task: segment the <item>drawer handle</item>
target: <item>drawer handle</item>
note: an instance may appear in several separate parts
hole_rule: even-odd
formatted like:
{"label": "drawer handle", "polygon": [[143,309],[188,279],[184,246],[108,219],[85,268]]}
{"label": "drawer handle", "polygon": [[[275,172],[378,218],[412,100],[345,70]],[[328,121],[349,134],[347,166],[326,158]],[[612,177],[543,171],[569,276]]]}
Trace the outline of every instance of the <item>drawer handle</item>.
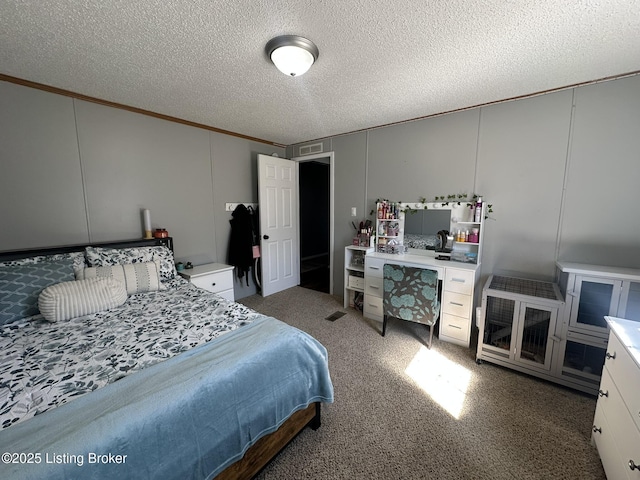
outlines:
{"label": "drawer handle", "polygon": [[465,279],[457,278],[452,278],[451,280],[454,282],[465,283]]}
{"label": "drawer handle", "polygon": [[213,281],[212,286],[215,286],[217,284],[214,282]]}
{"label": "drawer handle", "polygon": [[449,327],[459,329],[461,330],[461,327],[457,325],[449,324],[448,325]]}
{"label": "drawer handle", "polygon": [[628,464],[631,471],[632,469],[632,471],[636,469],[640,471],[640,464],[634,464],[636,463],[632,460],[629,460],[629,462]]}
{"label": "drawer handle", "polygon": [[450,302],[451,305],[460,306],[460,307],[465,306],[461,303],[455,302]]}
{"label": "drawer handle", "polygon": [[611,354],[608,352],[606,352],[606,359],[615,359],[616,357],[616,353]]}
{"label": "drawer handle", "polygon": [[380,268],[381,267],[375,266],[369,266],[370,269],[379,270]]}
{"label": "drawer handle", "polygon": [[381,287],[374,285],[370,285],[369,287],[372,289],[378,289]]}
{"label": "drawer handle", "polygon": [[376,308],[378,308],[376,304],[373,304],[369,303],[368,305],[371,307]]}
{"label": "drawer handle", "polygon": [[602,433],[602,429],[597,427],[594,425],[592,429],[594,433]]}
{"label": "drawer handle", "polygon": [[601,397],[607,397],[609,396],[608,391],[604,391],[601,389],[598,391],[598,395]]}

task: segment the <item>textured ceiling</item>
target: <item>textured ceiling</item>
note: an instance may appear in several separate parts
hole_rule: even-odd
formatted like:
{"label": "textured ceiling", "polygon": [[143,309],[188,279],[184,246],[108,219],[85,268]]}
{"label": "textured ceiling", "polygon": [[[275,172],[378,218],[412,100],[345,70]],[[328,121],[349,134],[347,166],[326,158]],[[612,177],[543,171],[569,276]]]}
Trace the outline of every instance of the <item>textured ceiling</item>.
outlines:
{"label": "textured ceiling", "polygon": [[[287,145],[628,73],[640,71],[640,2],[636,0],[482,0],[407,0],[401,1],[375,0],[145,0],[1,0],[0,5],[0,73],[11,76],[265,140]],[[263,49],[270,38],[284,34],[297,34],[311,39],[319,48],[319,58],[308,73],[298,78],[285,77],[267,59]]]}

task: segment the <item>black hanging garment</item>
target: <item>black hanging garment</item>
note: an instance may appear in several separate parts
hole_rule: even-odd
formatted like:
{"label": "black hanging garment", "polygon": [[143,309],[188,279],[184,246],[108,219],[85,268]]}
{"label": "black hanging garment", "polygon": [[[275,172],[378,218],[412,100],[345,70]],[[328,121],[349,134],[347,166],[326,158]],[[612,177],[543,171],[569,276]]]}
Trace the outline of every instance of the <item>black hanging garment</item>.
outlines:
{"label": "black hanging garment", "polygon": [[251,212],[243,204],[239,204],[233,212],[230,222],[231,226],[231,231],[228,254],[228,263],[237,268],[237,274],[239,278],[246,276],[247,287],[249,284],[249,277],[248,273],[253,262],[253,250],[252,250],[254,239],[253,224]]}

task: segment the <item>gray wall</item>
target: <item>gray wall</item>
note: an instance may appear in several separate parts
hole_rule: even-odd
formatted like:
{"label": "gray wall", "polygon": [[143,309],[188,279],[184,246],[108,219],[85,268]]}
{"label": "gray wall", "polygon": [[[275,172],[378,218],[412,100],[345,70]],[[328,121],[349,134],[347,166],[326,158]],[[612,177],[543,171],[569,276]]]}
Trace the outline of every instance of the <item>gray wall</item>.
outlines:
{"label": "gray wall", "polygon": [[[150,208],[153,228],[166,228],[174,238],[176,259],[197,264],[226,261],[231,216],[225,209],[225,202],[257,202],[256,155],[260,153],[284,155],[285,149],[75,99],[0,81],[0,250],[138,238],[143,236],[141,208]],[[255,284],[235,282],[236,299],[256,292]]]}
{"label": "gray wall", "polygon": [[[640,75],[574,89],[322,140],[324,151],[335,151],[335,206],[334,293],[342,295],[344,246],[350,244],[353,233],[351,207],[358,208],[357,221],[368,218],[376,197],[409,202],[454,193],[480,193],[495,209],[485,228],[482,274],[507,273],[552,280],[555,259],[640,268],[640,226],[636,194],[640,172]],[[142,235],[141,208],[151,209],[153,226],[167,228],[176,241],[176,258],[195,262],[226,261],[230,214],[224,211],[224,202],[257,202],[256,154],[286,153],[283,149],[0,81],[0,250],[138,237]],[[235,284],[237,299],[255,292],[255,287]],[[298,155],[300,144],[287,147],[288,157]]]}
{"label": "gray wall", "polygon": [[[377,197],[395,201],[414,202],[424,197],[431,202],[436,195],[479,193],[495,210],[485,227],[482,278],[494,273],[517,275],[546,280],[554,280],[556,259],[599,264],[640,268],[640,225],[636,192],[640,181],[640,75],[407,123],[323,140],[335,153],[336,175],[336,219],[334,293],[342,295],[344,245],[350,244],[353,231],[348,215],[352,206],[361,206],[364,197],[367,217]],[[298,152],[301,144],[289,147],[290,152]]]}

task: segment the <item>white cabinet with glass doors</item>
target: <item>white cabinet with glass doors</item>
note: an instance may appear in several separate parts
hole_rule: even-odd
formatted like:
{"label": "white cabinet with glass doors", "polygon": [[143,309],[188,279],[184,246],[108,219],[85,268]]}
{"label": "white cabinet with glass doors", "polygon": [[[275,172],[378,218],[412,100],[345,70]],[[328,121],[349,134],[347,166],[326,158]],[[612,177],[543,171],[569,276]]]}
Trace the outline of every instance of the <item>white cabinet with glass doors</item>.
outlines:
{"label": "white cabinet with glass doors", "polygon": [[597,389],[600,383],[609,335],[609,329],[604,316],[617,317],[640,322],[640,269],[624,268],[556,261],[558,282],[561,292],[565,295],[566,305],[563,321],[563,330],[562,335],[565,340],[560,353],[562,361],[558,368],[558,374],[563,377]]}

